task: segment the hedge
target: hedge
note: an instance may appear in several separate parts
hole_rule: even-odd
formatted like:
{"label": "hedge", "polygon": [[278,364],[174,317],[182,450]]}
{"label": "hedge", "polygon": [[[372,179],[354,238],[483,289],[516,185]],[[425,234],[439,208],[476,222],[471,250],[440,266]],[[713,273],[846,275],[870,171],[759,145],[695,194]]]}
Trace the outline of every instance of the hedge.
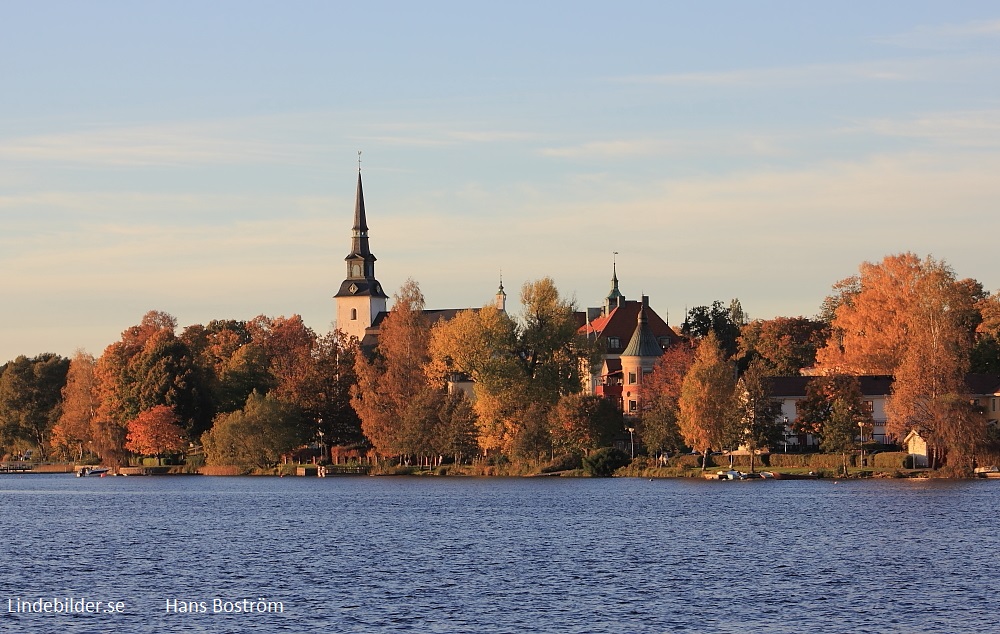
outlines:
{"label": "hedge", "polygon": [[876,468],[886,468],[897,469],[904,468],[904,461],[910,455],[906,452],[882,452],[872,456],[873,462],[869,463]]}

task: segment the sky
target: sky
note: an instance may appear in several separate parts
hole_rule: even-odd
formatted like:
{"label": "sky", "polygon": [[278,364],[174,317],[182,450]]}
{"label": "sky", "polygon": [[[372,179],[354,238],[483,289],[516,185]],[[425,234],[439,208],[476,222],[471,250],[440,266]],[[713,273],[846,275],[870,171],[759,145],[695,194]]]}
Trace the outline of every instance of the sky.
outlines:
{"label": "sky", "polygon": [[582,308],[602,305],[615,261],[622,292],[631,300],[645,293],[658,313],[677,327],[687,308],[738,298],[749,317],[814,316],[834,283],[855,273],[860,263],[907,251],[944,260],[962,277],[973,277],[994,293],[1000,289],[1000,229],[1000,7],[993,2],[504,2],[58,2],[6,2],[0,43],[0,361],[48,352],[71,356],[77,348],[98,355],[150,309],[171,313],[182,327],[211,321],[297,314],[320,335],[333,328],[334,295],[345,276],[360,150],[376,276],[390,294],[411,277],[419,283],[429,308],[474,307],[492,301],[501,274],[514,313],[522,283],[548,276]]}

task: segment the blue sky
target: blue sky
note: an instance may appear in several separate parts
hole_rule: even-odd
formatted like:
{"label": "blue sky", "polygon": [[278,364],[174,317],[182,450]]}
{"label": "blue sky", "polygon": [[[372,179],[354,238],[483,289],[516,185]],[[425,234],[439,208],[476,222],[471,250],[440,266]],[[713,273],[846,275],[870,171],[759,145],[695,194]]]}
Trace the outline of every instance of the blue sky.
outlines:
{"label": "blue sky", "polygon": [[1000,183],[1000,11],[994,3],[901,2],[495,3],[175,2],[13,2],[5,4],[0,53],[0,363],[21,354],[100,352],[149,309],[170,312],[182,326],[218,319],[300,314],[317,333],[329,331],[349,243],[358,150],[363,150],[365,191],[378,277],[386,289],[397,289],[409,276],[420,282],[429,307],[479,306],[491,299],[501,267],[512,305],[522,282],[548,275],[582,306],[598,306],[609,289],[613,251],[625,296],[650,295],[653,306],[675,326],[686,308],[738,297],[751,317],[814,315],[833,283],[856,272],[859,263],[903,251],[936,256],[997,292]]}

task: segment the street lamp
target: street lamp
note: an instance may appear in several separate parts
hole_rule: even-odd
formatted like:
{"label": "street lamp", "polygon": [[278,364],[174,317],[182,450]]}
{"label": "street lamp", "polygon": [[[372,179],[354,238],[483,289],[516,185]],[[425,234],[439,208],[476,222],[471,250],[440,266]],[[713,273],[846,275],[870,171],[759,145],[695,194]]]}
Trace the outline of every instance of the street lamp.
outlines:
{"label": "street lamp", "polygon": [[787,416],[783,416],[783,428],[782,433],[783,437],[784,453],[787,453],[788,439],[788,424],[789,420]]}
{"label": "street lamp", "polygon": [[630,450],[631,458],[634,459],[634,435],[635,427],[626,427],[626,431],[628,431],[630,435]]}
{"label": "street lamp", "polygon": [[858,424],[859,428],[860,462],[860,466],[865,466],[864,449],[864,444],[865,436],[864,432],[865,426],[864,421],[859,421]]}

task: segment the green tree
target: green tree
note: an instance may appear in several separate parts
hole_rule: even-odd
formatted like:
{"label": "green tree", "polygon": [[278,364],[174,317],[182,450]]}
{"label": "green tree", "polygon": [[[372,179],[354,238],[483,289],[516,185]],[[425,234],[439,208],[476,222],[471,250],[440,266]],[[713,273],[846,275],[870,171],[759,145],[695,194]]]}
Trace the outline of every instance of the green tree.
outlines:
{"label": "green tree", "polygon": [[738,342],[742,328],[747,322],[747,318],[738,299],[732,299],[728,307],[718,300],[714,301],[711,306],[700,306],[689,309],[681,328],[684,335],[690,337],[700,339],[706,337],[710,332],[715,334],[718,343],[724,351],[727,359],[734,356],[739,349]]}
{"label": "green tree", "polygon": [[803,368],[812,367],[815,363],[817,350],[825,344],[829,334],[828,324],[803,317],[777,317],[769,320],[754,320],[742,328],[739,340],[738,357],[748,360],[759,358],[765,362],[763,369],[767,374],[776,376],[787,375],[798,375]]}
{"label": "green tree", "polygon": [[455,463],[460,465],[466,458],[476,455],[479,451],[477,421],[473,405],[461,391],[445,395],[438,412],[439,423],[434,434],[436,451],[443,455],[453,456]]}
{"label": "green tree", "polygon": [[56,354],[46,353],[30,358],[21,355],[4,366],[0,375],[0,441],[5,446],[22,444],[32,447],[41,458],[46,455],[50,433],[61,414],[62,390],[65,385],[69,366],[69,360]]}
{"label": "green tree", "polygon": [[562,397],[549,413],[550,431],[554,448],[558,451],[569,453],[588,453],[593,450],[610,445],[623,431],[624,425],[621,411],[608,399],[589,395],[575,394]]}
{"label": "green tree", "polygon": [[234,465],[248,471],[257,468],[270,468],[278,463],[282,455],[304,443],[308,438],[308,433],[303,424],[301,415],[297,408],[272,396],[253,393],[242,410],[218,415],[211,429],[201,437],[208,462],[214,465]]}
{"label": "green tree", "polygon": [[684,378],[678,403],[679,407],[678,423],[686,445],[704,453],[702,470],[707,466],[708,455],[712,448],[722,449],[733,441],[735,405],[733,401],[735,384],[733,364],[727,361],[725,353],[720,346],[714,331],[710,331],[701,341],[696,351],[694,361]]}
{"label": "green tree", "polygon": [[768,448],[779,442],[782,436],[783,425],[777,421],[781,411],[780,403],[771,397],[769,384],[766,380],[766,364],[759,359],[752,362],[741,378],[737,386],[736,400],[738,408],[737,442],[748,450],[750,455],[750,471],[754,472],[754,458],[757,451]]}
{"label": "green tree", "polygon": [[827,453],[843,453],[854,446],[855,439],[863,431],[870,432],[874,423],[872,415],[864,401],[858,378],[850,375],[829,375],[813,377],[807,385],[805,397],[796,404],[797,416],[791,427],[800,433],[808,433],[820,439],[820,448]]}

